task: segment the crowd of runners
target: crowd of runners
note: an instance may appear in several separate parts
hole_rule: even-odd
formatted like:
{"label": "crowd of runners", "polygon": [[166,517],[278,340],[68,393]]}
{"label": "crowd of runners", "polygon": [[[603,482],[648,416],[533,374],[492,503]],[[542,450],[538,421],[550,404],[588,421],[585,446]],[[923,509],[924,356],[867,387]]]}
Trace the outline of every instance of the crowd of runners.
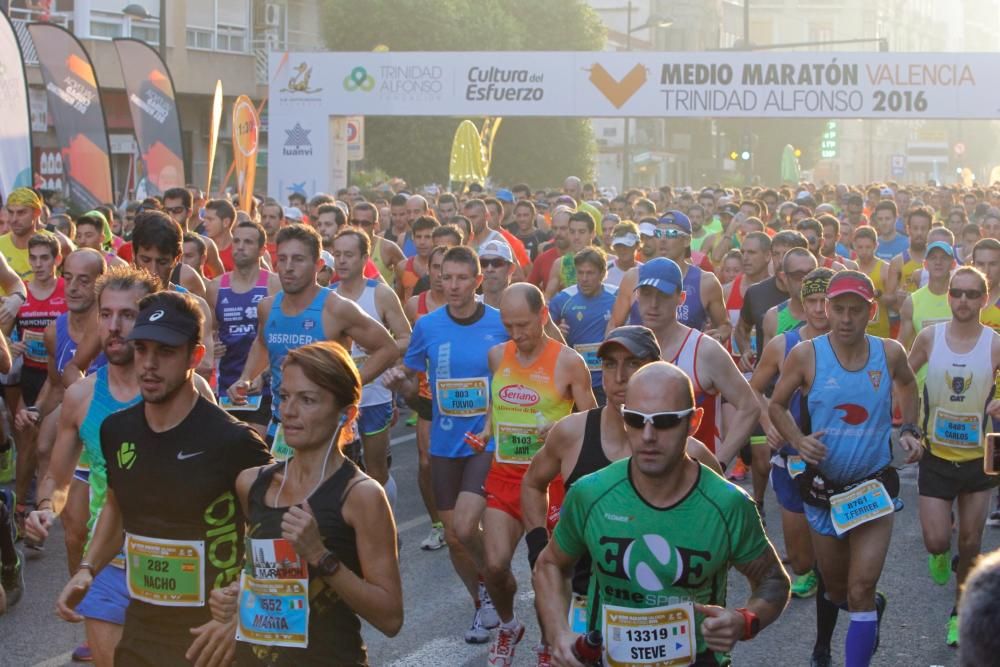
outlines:
{"label": "crowd of runners", "polygon": [[[958,646],[963,584],[977,562],[985,525],[1000,525],[996,477],[985,472],[986,436],[1000,412],[995,380],[1000,352],[1000,189],[899,185],[669,188],[606,194],[571,176],[559,190],[465,188],[455,193],[406,187],[257,199],[249,212],[190,188],[73,217],[24,187],[9,194],[0,213],[0,367],[4,406],[0,458],[0,609],[10,614],[25,592],[24,575],[59,522],[67,556],[66,585],[53,605],[64,621],[85,623],[87,640],[72,657],[102,665],[367,665],[362,621],[390,637],[405,623],[389,434],[397,420],[416,430],[419,492],[432,526],[420,548],[446,551],[468,595],[469,628],[454,641],[488,645],[488,665],[507,667],[531,649],[538,665],[727,665],[733,648],[778,621],[791,596],[816,599],[813,666],[832,665],[832,635],[838,620],[848,624],[843,654],[848,667],[870,665],[890,599],[878,587],[900,502],[898,467],[917,464],[919,499],[899,520],[920,522],[932,584],[954,587],[955,607],[940,622],[942,641]],[[518,581],[511,561],[523,537],[532,577]],[[747,579],[747,599],[727,598],[730,568]],[[767,521],[780,522],[784,542],[776,547],[765,531]],[[770,485],[781,516],[764,516],[764,497]],[[537,613],[541,636],[526,636],[525,614]],[[534,610],[518,604],[518,589],[534,591]]]}

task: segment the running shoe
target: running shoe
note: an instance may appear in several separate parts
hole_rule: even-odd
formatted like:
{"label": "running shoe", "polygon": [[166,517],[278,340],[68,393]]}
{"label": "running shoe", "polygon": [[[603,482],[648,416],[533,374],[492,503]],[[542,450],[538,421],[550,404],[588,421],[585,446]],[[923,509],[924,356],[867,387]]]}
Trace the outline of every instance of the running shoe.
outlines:
{"label": "running shoe", "polygon": [[495,638],[490,645],[487,664],[491,667],[512,667],[516,646],[522,639],[526,628],[521,622],[516,622],[515,626],[510,628],[501,626]]}
{"label": "running shoe", "polygon": [[875,642],[872,653],[874,654],[878,649],[880,641],[880,632],[881,624],[887,605],[887,597],[881,592],[876,592],[876,597],[875,601],[877,616],[877,629]]}
{"label": "running shoe", "polygon": [[477,608],[474,617],[472,624],[466,632],[464,636],[466,643],[475,644],[484,644],[490,640],[490,631],[483,626],[481,615],[481,609]]}
{"label": "running shoe", "polygon": [[1000,527],[1000,507],[991,512],[985,525],[996,528]]}
{"label": "running shoe", "polygon": [[412,412],[408,418],[406,419],[405,424],[408,427],[415,427],[417,423],[418,416],[416,412]]}
{"label": "running shoe", "polygon": [[791,594],[797,598],[809,598],[816,594],[818,587],[818,579],[815,570],[811,570],[806,573],[795,578],[791,585]]}
{"label": "running shoe", "polygon": [[478,590],[479,604],[479,610],[483,627],[488,630],[493,629],[499,626],[501,622],[497,612],[487,591],[484,583],[480,580]]}
{"label": "running shoe", "polygon": [[12,444],[8,442],[5,449],[0,450],[0,484],[7,484],[13,482],[15,478],[15,466],[16,454],[15,449]]}
{"label": "running shoe", "polygon": [[17,551],[17,562],[12,565],[6,565],[0,568],[0,582],[6,594],[7,609],[17,604],[23,595],[24,590],[23,559],[21,552]]}
{"label": "running shoe", "polygon": [[536,647],[535,651],[537,656],[537,667],[551,667],[552,663],[550,650],[548,645],[544,644],[541,644]]}
{"label": "running shoe", "polygon": [[810,667],[832,667],[832,654],[829,647],[824,647],[822,648],[814,648],[811,658]]}
{"label": "running shoe", "polygon": [[958,647],[959,631],[958,618],[957,614],[951,614],[947,623],[947,632],[946,645],[950,647]]}
{"label": "running shoe", "polygon": [[949,551],[941,554],[930,554],[928,557],[928,566],[930,575],[932,579],[937,585],[942,586],[947,585],[950,580],[952,571],[951,562],[951,553]]}
{"label": "running shoe", "polygon": [[742,481],[746,480],[747,470],[746,466],[741,459],[737,458],[735,463],[733,466],[731,471],[726,475],[729,480],[736,481]]}
{"label": "running shoe", "polygon": [[442,523],[438,522],[432,524],[430,532],[426,538],[420,543],[420,549],[430,551],[438,550],[446,546],[446,542],[444,536],[444,528]]}
{"label": "running shoe", "polygon": [[93,655],[88,643],[85,641],[75,649],[72,654],[71,659],[74,662],[79,662],[88,663],[93,662]]}

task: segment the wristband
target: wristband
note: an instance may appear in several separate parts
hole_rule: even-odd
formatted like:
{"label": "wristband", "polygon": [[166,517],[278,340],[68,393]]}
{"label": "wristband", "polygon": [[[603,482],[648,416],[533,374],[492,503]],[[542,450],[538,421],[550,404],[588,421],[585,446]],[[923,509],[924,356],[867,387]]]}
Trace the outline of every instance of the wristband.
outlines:
{"label": "wristband", "polygon": [[44,503],[48,503],[51,507],[53,504],[50,498],[44,498],[36,502],[36,510],[40,510],[44,509],[40,506]]}
{"label": "wristband", "polygon": [[26,302],[26,295],[20,292],[14,292],[9,295],[12,297],[16,296],[21,298],[22,304]]}
{"label": "wristband", "polygon": [[745,608],[739,608],[735,610],[743,616],[744,620],[744,632],[741,641],[747,641],[756,637],[760,630],[760,621],[757,615]]}
{"label": "wristband", "polygon": [[92,577],[95,576],[95,569],[93,565],[89,562],[83,559],[79,564],[77,572],[85,569],[89,572]]}
{"label": "wristband", "polygon": [[529,566],[533,570],[538,557],[549,541],[548,533],[545,527],[537,527],[529,531],[525,536],[525,540],[527,545]]}

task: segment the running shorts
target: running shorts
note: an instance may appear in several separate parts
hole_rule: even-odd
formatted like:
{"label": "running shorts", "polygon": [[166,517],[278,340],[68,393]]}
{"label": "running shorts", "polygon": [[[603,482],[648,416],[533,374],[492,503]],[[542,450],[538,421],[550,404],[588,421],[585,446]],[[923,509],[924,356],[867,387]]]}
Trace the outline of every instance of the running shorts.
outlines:
{"label": "running shorts", "polygon": [[798,514],[804,514],[804,505],[796,483],[790,476],[787,470],[785,462],[781,457],[776,455],[772,460],[770,475],[770,480],[780,507],[787,511]]}
{"label": "running shorts", "polygon": [[493,460],[493,452],[480,452],[468,457],[452,458],[431,455],[430,460],[433,488],[437,509],[441,511],[450,511],[454,509],[460,492],[469,492],[485,497],[486,493],[484,485]]}
{"label": "running shorts", "polygon": [[362,407],[359,411],[358,426],[361,434],[366,436],[375,435],[389,429],[391,422],[394,408],[393,404],[390,400],[389,402]]}
{"label": "running shorts", "polygon": [[919,462],[918,485],[919,495],[951,501],[961,494],[967,494],[990,490],[1000,485],[1000,478],[984,474],[982,459],[976,459],[964,462],[953,462],[943,459],[925,451]]}
{"label": "running shorts", "polygon": [[76,611],[85,618],[103,621],[119,625],[124,625],[126,612],[130,599],[127,586],[125,569],[108,565],[97,574],[84,598],[77,606]]}
{"label": "running shorts", "polygon": [[[523,521],[520,496],[521,492],[521,479],[528,466],[526,466],[519,477],[497,467],[493,465],[485,481],[485,489],[487,501],[487,507],[504,512],[519,522]],[[549,486],[549,503],[546,519],[546,526],[550,533],[558,521],[559,515],[565,492],[561,477],[557,477]]]}

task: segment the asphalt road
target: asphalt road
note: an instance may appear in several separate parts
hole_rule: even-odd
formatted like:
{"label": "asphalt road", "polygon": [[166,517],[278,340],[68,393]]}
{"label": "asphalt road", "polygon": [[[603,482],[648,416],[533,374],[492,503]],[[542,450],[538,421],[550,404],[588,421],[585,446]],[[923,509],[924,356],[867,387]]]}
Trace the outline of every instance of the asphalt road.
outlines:
{"label": "asphalt road", "polygon": [[[416,488],[416,450],[412,430],[400,425],[393,430],[393,474],[399,486],[397,517],[402,544],[401,567],[404,586],[405,623],[397,638],[388,639],[369,627],[365,631],[371,664],[397,667],[485,665],[487,647],[464,644],[462,636],[472,617],[471,601],[452,569],[446,550],[425,553],[418,548],[430,527]],[[953,602],[954,584],[940,588],[930,581],[916,510],[915,470],[904,470],[902,492],[906,507],[897,516],[891,549],[879,588],[888,595],[889,607],[883,622],[881,646],[872,664],[889,667],[956,666],[956,651],[944,645],[944,625]],[[26,563],[26,597],[5,616],[0,617],[0,665],[53,667],[69,663],[70,652],[83,638],[83,627],[66,623],[54,616],[54,600],[68,577],[61,534],[51,537],[43,557]],[[793,600],[777,623],[763,632],[756,640],[738,645],[733,657],[736,665],[808,665],[814,634],[814,600]],[[533,649],[539,637],[523,544],[514,558],[515,575],[520,585],[516,611],[529,628],[517,652],[516,665],[535,665]],[[769,534],[782,552],[779,512],[769,491],[766,506]],[[730,578],[729,600],[735,605],[746,599],[747,590],[743,577],[734,572]],[[848,621],[843,613],[834,638],[834,664],[843,665],[843,643]],[[1000,548],[1000,530],[986,528],[985,549]]]}

